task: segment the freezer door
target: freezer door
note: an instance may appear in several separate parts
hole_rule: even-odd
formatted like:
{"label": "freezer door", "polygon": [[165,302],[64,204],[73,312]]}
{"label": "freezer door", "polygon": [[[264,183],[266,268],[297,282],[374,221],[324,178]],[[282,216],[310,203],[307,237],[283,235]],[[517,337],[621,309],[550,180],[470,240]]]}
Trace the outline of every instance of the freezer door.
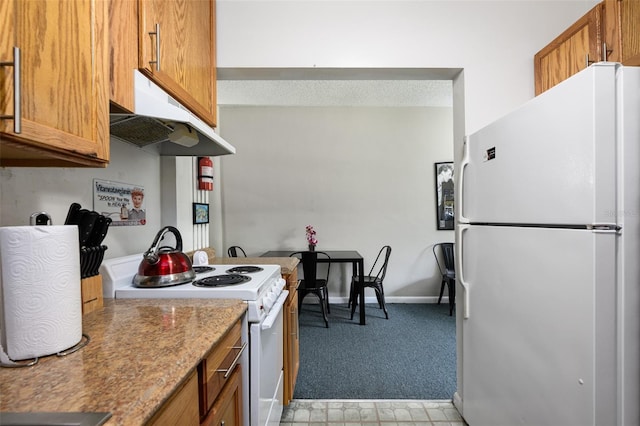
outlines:
{"label": "freezer door", "polygon": [[457,266],[466,288],[468,318],[462,320],[462,398],[463,416],[471,426],[515,425],[556,426],[616,425],[616,403],[616,267],[615,234],[576,230],[469,226],[462,231],[462,254]]}
{"label": "freezer door", "polygon": [[530,101],[508,115],[466,138],[465,155],[460,166],[459,186],[462,191],[457,208],[460,212],[462,222],[572,224],[615,223],[616,177],[616,73],[618,66],[612,63],[595,64]]}

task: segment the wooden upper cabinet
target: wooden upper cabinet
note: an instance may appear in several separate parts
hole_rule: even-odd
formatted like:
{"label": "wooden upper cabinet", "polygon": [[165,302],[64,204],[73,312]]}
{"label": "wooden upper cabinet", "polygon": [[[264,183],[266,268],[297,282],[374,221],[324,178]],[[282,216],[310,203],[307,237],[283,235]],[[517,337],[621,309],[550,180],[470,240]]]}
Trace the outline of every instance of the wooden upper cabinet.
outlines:
{"label": "wooden upper cabinet", "polygon": [[625,65],[640,66],[640,0],[605,0],[598,4],[548,45],[534,56],[535,94],[538,95],[586,67],[591,63],[601,61],[619,62]]}
{"label": "wooden upper cabinet", "polygon": [[605,14],[605,40],[608,52],[608,60],[632,66],[640,66],[640,0],[604,0]]}
{"label": "wooden upper cabinet", "polygon": [[107,42],[107,1],[95,0],[0,0],[0,21],[3,25],[0,46],[0,115],[12,117],[0,119],[0,166],[82,166],[105,167],[109,159],[109,120]]}
{"label": "wooden upper cabinet", "polygon": [[139,0],[139,69],[209,125],[216,126],[216,74],[215,51],[215,4],[213,0],[188,0],[178,2],[174,0]]}
{"label": "wooden upper cabinet", "polygon": [[604,4],[598,4],[534,56],[535,94],[537,95],[547,90],[574,74],[585,68],[591,63],[601,60],[602,55]]}

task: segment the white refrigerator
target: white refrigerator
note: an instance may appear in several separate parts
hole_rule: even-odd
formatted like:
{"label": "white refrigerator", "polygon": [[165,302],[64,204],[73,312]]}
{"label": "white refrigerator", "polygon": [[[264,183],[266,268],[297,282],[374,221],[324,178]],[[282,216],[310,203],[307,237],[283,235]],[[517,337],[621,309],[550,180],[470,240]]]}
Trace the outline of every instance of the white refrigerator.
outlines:
{"label": "white refrigerator", "polygon": [[493,123],[466,138],[463,159],[457,167],[456,250],[459,377],[455,400],[469,426],[557,425],[639,426],[640,420],[640,68],[611,63],[596,63]]}

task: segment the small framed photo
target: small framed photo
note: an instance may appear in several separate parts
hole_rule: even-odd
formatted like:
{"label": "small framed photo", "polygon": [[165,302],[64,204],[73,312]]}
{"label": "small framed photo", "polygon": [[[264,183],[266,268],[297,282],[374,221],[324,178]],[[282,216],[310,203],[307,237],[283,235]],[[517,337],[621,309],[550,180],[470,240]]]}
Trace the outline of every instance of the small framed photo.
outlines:
{"label": "small framed photo", "polygon": [[193,203],[193,224],[205,224],[209,223],[209,205],[201,203]]}

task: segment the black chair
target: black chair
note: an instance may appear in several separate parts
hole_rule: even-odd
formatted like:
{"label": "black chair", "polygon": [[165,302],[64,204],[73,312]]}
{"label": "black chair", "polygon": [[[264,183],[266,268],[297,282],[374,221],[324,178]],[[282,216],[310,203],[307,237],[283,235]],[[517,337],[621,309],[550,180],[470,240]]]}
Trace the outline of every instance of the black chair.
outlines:
{"label": "black chair", "polygon": [[298,288],[298,307],[300,312],[302,305],[302,301],[307,294],[313,294],[318,297],[325,325],[328,329],[328,319],[327,315],[330,311],[328,300],[328,293],[327,286],[331,264],[327,262],[326,276],[318,277],[318,258],[323,258],[329,261],[330,257],[327,253],[319,251],[303,251],[290,254],[290,257],[297,257],[301,259],[303,271],[303,277]]}
{"label": "black chair", "polygon": [[247,256],[244,250],[239,246],[232,246],[228,248],[228,257],[239,257],[239,253],[241,253],[243,257],[247,257]]}
{"label": "black chair", "polygon": [[[369,274],[363,277],[363,286],[366,287],[374,288],[379,307],[384,311],[386,319],[389,318],[385,303],[383,284],[384,277],[385,277],[391,252],[391,247],[385,244],[379,252]],[[358,297],[360,291],[359,276],[355,276],[352,278],[349,304],[351,307],[351,318],[352,320],[357,305]]]}
{"label": "black chair", "polygon": [[433,251],[435,259],[442,277],[441,287],[438,302],[440,304],[444,291],[445,285],[448,287],[449,305],[450,316],[452,315],[455,304],[455,283],[456,279],[454,257],[454,243],[438,243],[433,245]]}

